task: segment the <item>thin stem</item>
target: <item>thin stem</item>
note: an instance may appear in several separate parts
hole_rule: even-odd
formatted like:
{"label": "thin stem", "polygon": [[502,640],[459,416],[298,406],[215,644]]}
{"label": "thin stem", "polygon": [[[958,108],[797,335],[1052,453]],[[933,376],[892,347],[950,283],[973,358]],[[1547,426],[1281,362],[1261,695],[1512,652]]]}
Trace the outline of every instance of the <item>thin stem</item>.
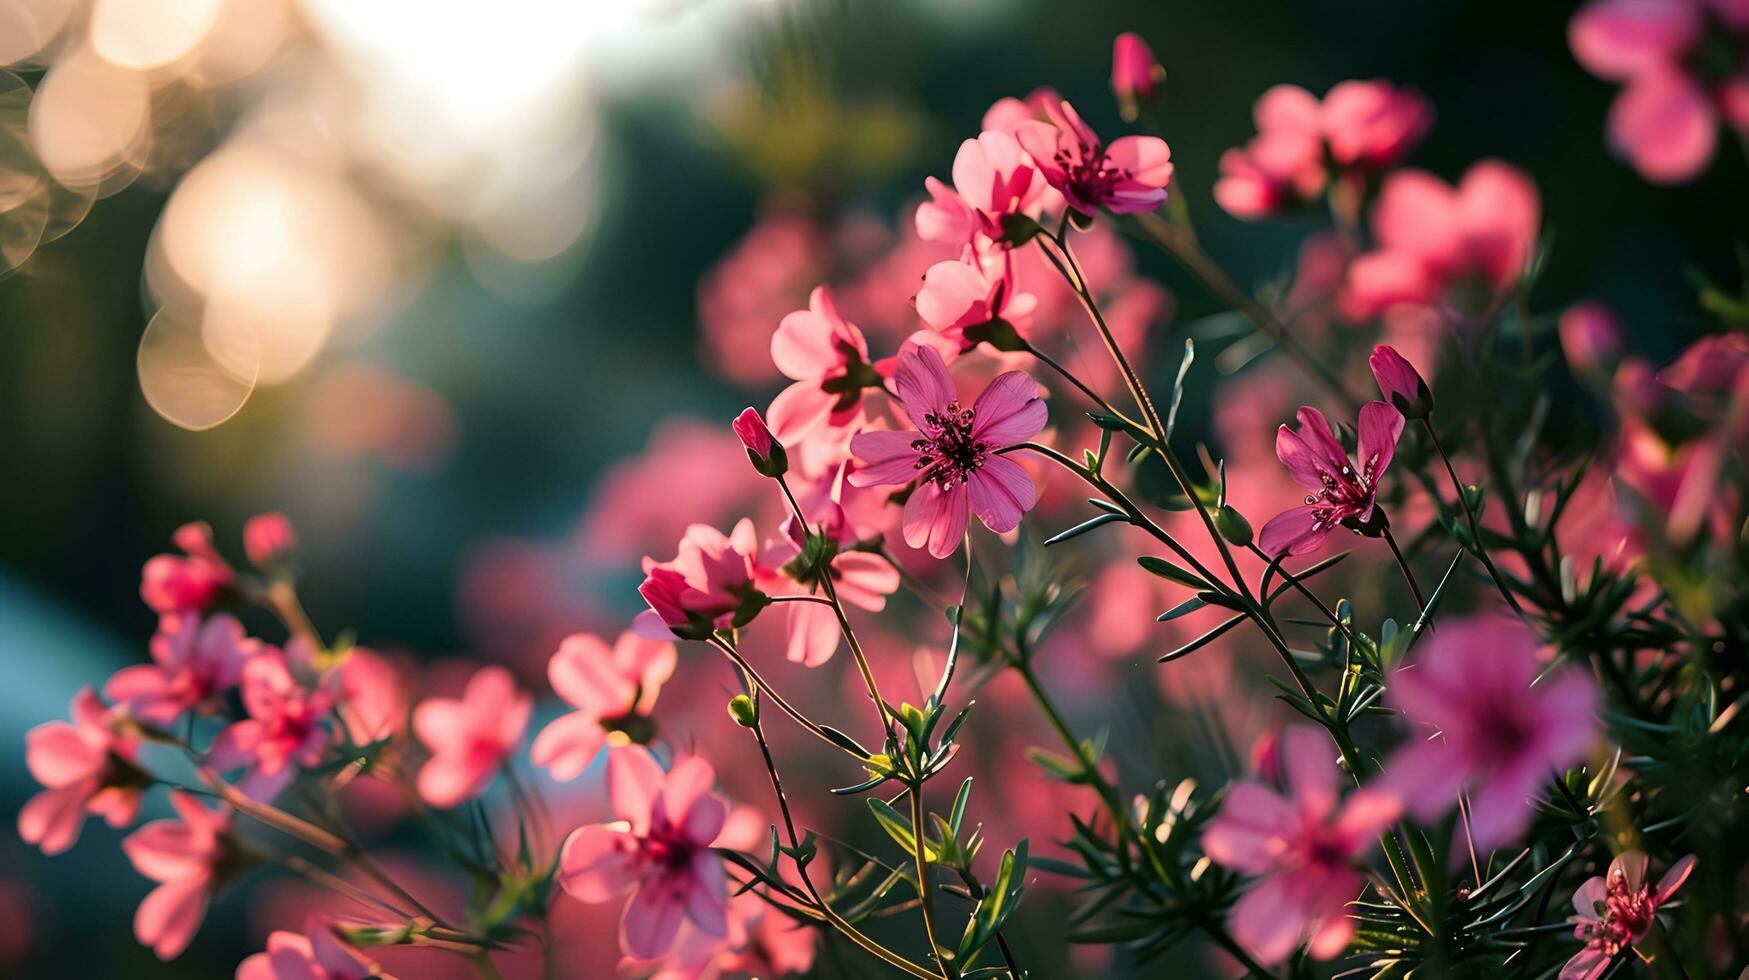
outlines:
{"label": "thin stem", "polygon": [[733,646],[719,636],[713,635],[707,641],[726,655],[743,673],[752,678],[762,690],[766,692],[785,714],[816,737],[862,762],[869,761],[830,737],[816,724],[775,691],[739,653]]}
{"label": "thin stem", "polygon": [[1421,420],[1434,448],[1440,457],[1467,520],[1471,535],[1471,550],[1482,563],[1502,596],[1517,615],[1523,617],[1524,611],[1489,556],[1483,543],[1478,522],[1463,485],[1459,479],[1452,462],[1440,441],[1430,417],[1424,416]]}
{"label": "thin stem", "polygon": [[1319,611],[1334,627],[1340,631],[1355,649],[1360,649],[1361,645],[1358,638],[1353,632],[1349,624],[1340,619],[1333,610],[1294,575],[1272,559],[1255,544],[1249,545],[1249,550],[1261,559],[1272,564],[1279,575],[1295,590],[1314,605]]}
{"label": "thin stem", "polygon": [[1076,388],[1091,402],[1105,412],[1131,426],[1141,429],[1141,425],[1117,409],[1075,375],[1057,361],[1030,343],[1023,340],[1024,350],[1043,363]]}
{"label": "thin stem", "polygon": [[1427,605],[1417,581],[1406,559],[1388,527],[1383,530],[1383,536],[1391,551],[1400,570],[1414,597],[1420,612],[1425,612]]}
{"label": "thin stem", "polygon": [[925,840],[925,821],[922,793],[923,780],[921,776],[909,789],[913,844],[913,853],[918,879],[918,890],[921,906],[920,910],[932,958],[940,964],[940,948],[933,919],[933,895],[929,880]]}
{"label": "thin stem", "polygon": [[768,596],[768,601],[772,603],[797,602],[807,602],[831,606],[832,602],[829,598],[822,596],[795,594],[797,595]]}

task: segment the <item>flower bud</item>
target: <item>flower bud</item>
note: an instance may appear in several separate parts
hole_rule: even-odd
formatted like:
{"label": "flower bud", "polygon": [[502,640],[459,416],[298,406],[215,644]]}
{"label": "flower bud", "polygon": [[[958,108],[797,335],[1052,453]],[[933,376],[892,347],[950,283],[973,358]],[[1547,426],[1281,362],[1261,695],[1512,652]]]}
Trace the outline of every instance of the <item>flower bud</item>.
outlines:
{"label": "flower bud", "polygon": [[751,728],[755,726],[758,720],[756,707],[753,701],[749,696],[744,694],[736,696],[730,700],[727,707],[730,715],[737,725],[747,728]]}
{"label": "flower bud", "polygon": [[1117,36],[1113,45],[1111,87],[1125,121],[1134,121],[1138,114],[1138,103],[1152,99],[1158,86],[1165,81],[1165,70],[1158,62],[1148,44],[1137,34],[1127,32]]}
{"label": "flower bud", "polygon": [[1432,411],[1433,403],[1431,391],[1416,369],[1390,345],[1378,345],[1369,358],[1369,365],[1381,392],[1392,405],[1407,418],[1424,418]]}
{"label": "flower bud", "polygon": [[782,445],[778,442],[761,416],[754,408],[748,407],[733,420],[732,427],[746,449],[750,459],[757,471],[764,476],[775,478],[787,472],[787,455]]}
{"label": "flower bud", "polygon": [[295,553],[298,543],[296,532],[288,518],[283,513],[271,512],[256,516],[247,521],[243,529],[244,549],[251,562],[259,568],[282,565]]}
{"label": "flower bud", "polygon": [[1558,321],[1558,335],[1566,359],[1575,372],[1584,375],[1598,376],[1607,372],[1620,355],[1622,343],[1620,325],[1610,308],[1599,301],[1587,300],[1570,307],[1561,314]]}

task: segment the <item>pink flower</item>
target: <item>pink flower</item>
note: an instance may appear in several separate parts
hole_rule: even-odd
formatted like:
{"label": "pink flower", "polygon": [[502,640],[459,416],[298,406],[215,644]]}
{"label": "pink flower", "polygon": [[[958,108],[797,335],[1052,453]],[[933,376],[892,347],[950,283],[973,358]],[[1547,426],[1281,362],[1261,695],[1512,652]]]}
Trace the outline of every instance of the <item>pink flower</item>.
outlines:
{"label": "pink flower", "polygon": [[1378,170],[1399,164],[1432,127],[1433,107],[1413,89],[1394,86],[1385,80],[1367,81],[1354,80],[1338,83],[1325,95],[1322,106],[1322,125],[1332,160],[1339,166]]}
{"label": "pink flower", "polygon": [[[1002,220],[1011,215],[1033,213],[1046,185],[1039,169],[1013,134],[999,130],[987,130],[974,139],[964,140],[952,164],[953,189],[970,210],[970,231],[995,239],[1002,237]],[[961,231],[958,221],[943,225],[942,231]],[[943,196],[932,186],[931,195],[939,202]],[[968,237],[949,244],[970,243]]]}
{"label": "pink flower", "polygon": [[127,825],[137,813],[143,788],[152,780],[135,762],[140,739],[117,731],[115,713],[103,705],[89,686],[76,695],[71,704],[72,723],[53,721],[32,728],[26,736],[26,762],[32,776],[46,788],[26,803],[19,815],[19,833],[26,842],[38,846],[48,855],[63,853],[77,841],[86,813],[102,816],[113,828]]}
{"label": "pink flower", "polygon": [[750,460],[756,471],[767,477],[780,477],[788,471],[787,453],[755,408],[747,407],[731,423],[731,427],[746,449]]}
{"label": "pink flower", "polygon": [[1582,759],[1597,739],[1596,693],[1588,677],[1563,669],[1541,676],[1535,635],[1515,620],[1483,617],[1441,623],[1439,630],[1429,636],[1416,663],[1397,670],[1387,695],[1390,704],[1429,736],[1400,748],[1387,762],[1384,784],[1399,794],[1418,819],[1431,820],[1445,813],[1464,791],[1470,794],[1469,835],[1480,852],[1511,842],[1529,826],[1534,813],[1528,802],[1555,773]]}
{"label": "pink flower", "polygon": [[380,968],[338,937],[332,927],[318,918],[312,918],[306,925],[305,934],[276,930],[269,935],[264,952],[251,955],[238,966],[235,980],[362,980],[379,975]]}
{"label": "pink flower", "polygon": [[706,525],[689,526],[674,559],[663,564],[646,557],[644,561],[645,580],[638,590],[652,609],[638,617],[633,626],[643,635],[661,639],[672,633],[700,640],[716,629],[743,626],[765,605],[766,599],[753,582],[757,538],[751,521],[743,518],[728,535]]}
{"label": "pink flower", "polygon": [[245,523],[243,531],[244,548],[251,562],[260,569],[283,563],[296,551],[298,540],[295,529],[283,513],[272,512],[256,516]]}
{"label": "pink flower", "polygon": [[[859,541],[857,533],[834,498],[817,505],[803,504],[811,533],[821,540],[812,553],[793,516],[784,523],[785,534],[767,543],[758,565],[763,587],[770,592],[814,592],[822,571],[830,576],[838,598],[845,604],[876,613],[885,608],[886,598],[900,586],[900,573],[885,557],[866,551],[848,550]],[[821,666],[833,656],[839,644],[841,627],[832,608],[819,602],[786,602],[786,659],[812,667]],[[811,554],[820,555],[811,566],[806,559]]]}
{"label": "pink flower", "polygon": [[1576,914],[1568,919],[1575,926],[1574,935],[1586,945],[1563,966],[1558,980],[1598,980],[1607,973],[1617,957],[1648,934],[1658,911],[1686,881],[1697,860],[1693,853],[1678,860],[1660,879],[1655,890],[1646,884],[1647,856],[1640,851],[1627,851],[1613,858],[1606,877],[1592,876],[1572,895]]}
{"label": "pink flower", "polygon": [[1585,300],[1566,309],[1559,317],[1557,327],[1562,349],[1570,366],[1579,374],[1598,375],[1606,371],[1619,358],[1622,342],[1621,327],[1612,310],[1605,304],[1596,300]]}
{"label": "pink flower", "polygon": [[1219,159],[1220,174],[1213,191],[1218,204],[1239,218],[1254,218],[1286,211],[1317,198],[1326,181],[1321,110],[1317,98],[1298,86],[1278,85],[1266,91],[1254,106],[1253,114],[1258,132],[1243,149],[1229,149]]}
{"label": "pink flower", "polygon": [[148,560],[142,568],[141,597],[150,608],[162,614],[203,612],[213,605],[234,580],[234,572],[212,546],[211,529],[207,524],[197,522],[184,525],[175,532],[173,540],[185,555],[158,555]]}
{"label": "pink flower", "polygon": [[1399,304],[1429,306],[1448,301],[1467,308],[1484,305],[1515,282],[1534,252],[1540,219],[1540,203],[1535,186],[1521,170],[1491,159],[1471,166],[1456,189],[1424,171],[1402,170],[1387,177],[1371,218],[1377,248],[1352,262],[1339,304],[1349,319],[1367,320]]}
{"label": "pink flower", "polygon": [[252,799],[269,803],[296,777],[298,768],[316,766],[330,737],[326,722],[336,700],[330,684],[307,689],[293,675],[285,653],[269,646],[245,664],[242,680],[242,701],[250,717],[234,723],[219,734],[211,748],[211,764],[221,772],[246,767],[248,771],[237,787]]}
{"label": "pink flower", "polygon": [[[1741,96],[1749,80],[1749,62],[1741,43],[1749,33],[1749,25],[1725,15],[1723,3],[1694,0],[1598,0],[1582,7],[1569,23],[1569,43],[1577,60],[1597,77],[1625,83],[1609,112],[1608,129],[1611,146],[1647,180],[1667,184],[1687,182],[1707,167],[1714,155],[1720,116],[1740,131],[1749,131]],[[1725,52],[1724,61],[1710,63],[1701,53],[1711,50]],[[1716,28],[1709,25],[1709,6],[1716,17]]]}
{"label": "pink flower", "polygon": [[231,820],[228,808],[210,812],[186,792],[172,791],[170,800],[180,819],[159,819],[146,824],[124,839],[121,847],[138,872],[160,883],[139,905],[134,924],[136,938],[163,960],[171,960],[185,950],[204,917],[211,896],[220,883],[220,871],[233,856],[228,842]]}
{"label": "pink flower", "polygon": [[1036,500],[1036,487],[1020,465],[999,454],[1001,450],[1028,440],[1044,427],[1048,414],[1034,380],[1020,371],[997,376],[968,409],[961,407],[952,378],[940,356],[930,348],[919,348],[902,355],[895,377],[898,392],[916,431],[866,431],[853,438],[851,451],[866,464],[848,477],[853,487],[918,483],[904,509],[902,529],[906,543],[941,559],[953,553],[964,534],[969,512],[975,511],[986,526],[999,533],[1012,530]]}
{"label": "pink flower", "polygon": [[1394,408],[1382,402],[1371,402],[1361,408],[1358,427],[1358,460],[1352,460],[1337,441],[1322,413],[1308,405],[1297,412],[1300,428],[1297,433],[1284,424],[1277,429],[1276,455],[1295,481],[1310,491],[1303,505],[1280,513],[1265,524],[1259,535],[1259,547],[1270,556],[1307,554],[1317,549],[1339,525],[1364,534],[1375,526],[1376,493],[1383,473],[1388,468],[1404,426],[1404,417]]}
{"label": "pink flower", "polygon": [[794,445],[822,424],[841,428],[859,417],[861,391],[872,384],[878,386],[880,379],[868,368],[869,353],[867,343],[859,328],[840,317],[831,292],[822,285],[811,292],[808,310],[794,311],[783,318],[771,340],[771,356],[781,373],[795,381],[773,400],[768,411],[776,437],[786,445]]}
{"label": "pink flower", "polygon": [[1432,396],[1427,384],[1412,364],[1390,345],[1382,344],[1375,347],[1369,358],[1369,367],[1382,394],[1400,412],[1409,417],[1422,417],[1432,410]]}
{"label": "pink flower", "polygon": [[665,775],[653,755],[640,746],[611,750],[608,763],[610,798],[617,823],[579,827],[565,841],[559,857],[558,880],[567,892],[584,903],[602,903],[630,887],[636,889],[621,918],[620,943],[626,954],[641,959],[654,959],[669,951],[684,920],[713,938],[727,935],[728,881],[721,860],[711,849],[727,818],[726,800],[710,791],[716,775],[708,762],[696,757],[678,760]]}
{"label": "pink flower", "polygon": [[1241,781],[1230,787],[1220,810],[1204,834],[1203,847],[1213,862],[1249,875],[1264,876],[1235,904],[1229,921],[1234,937],[1266,966],[1282,962],[1303,942],[1314,959],[1330,959],[1344,952],[1357,923],[1345,915],[1345,906],[1359,895],[1366,881],[1356,865],[1400,811],[1400,801],[1393,795],[1365,787],[1351,794],[1338,808],[1340,771],[1326,733],[1309,726],[1290,726],[1281,738],[1282,762],[1291,798],[1285,798],[1260,781]]}
{"label": "pink flower", "polygon": [[577,709],[556,719],[536,736],[530,757],[535,764],[547,768],[554,780],[574,780],[591,764],[612,731],[623,731],[645,724],[662,686],[674,673],[677,655],[672,641],[648,639],[628,630],[620,635],[611,649],[598,637],[580,633],[566,637],[548,663],[548,678],[556,694]]}
{"label": "pink flower", "polygon": [[1060,192],[1070,207],[1089,215],[1103,207],[1116,214],[1154,211],[1165,201],[1173,170],[1168,145],[1158,137],[1124,136],[1106,146],[1065,100],[1046,105],[1051,122],[1028,122],[1020,125],[1015,133],[1051,187]]}
{"label": "pink flower", "polygon": [[532,697],[519,691],[507,669],[491,664],[474,673],[461,698],[430,698],[419,704],[413,714],[413,732],[432,754],[416,777],[420,796],[431,806],[449,808],[483,793],[524,734],[532,707]]}
{"label": "pink flower", "polygon": [[1138,114],[1138,104],[1152,99],[1158,86],[1164,83],[1166,74],[1147,42],[1135,33],[1125,32],[1114,38],[1110,85],[1125,121],[1134,121]]}
{"label": "pink flower", "polygon": [[929,328],[940,335],[950,349],[969,350],[979,342],[966,336],[966,330],[1001,320],[1009,324],[1024,336],[1037,303],[1033,294],[1018,292],[1007,251],[980,256],[969,245],[960,260],[939,262],[929,267],[915,301],[918,314]]}
{"label": "pink flower", "polygon": [[216,699],[240,682],[245,664],[262,647],[259,641],[245,636],[241,624],[228,614],[217,614],[203,622],[197,613],[165,614],[149,646],[154,663],[131,666],[119,670],[105,683],[104,694],[109,701],[120,703],[132,717],[149,724],[167,727],[188,711],[210,712]]}
{"label": "pink flower", "polygon": [[[353,647],[337,667],[340,703],[337,714],[351,743],[361,747],[394,736],[407,725],[409,694],[400,671],[384,657],[366,648]],[[301,641],[294,639],[287,647],[289,656],[297,649]]]}

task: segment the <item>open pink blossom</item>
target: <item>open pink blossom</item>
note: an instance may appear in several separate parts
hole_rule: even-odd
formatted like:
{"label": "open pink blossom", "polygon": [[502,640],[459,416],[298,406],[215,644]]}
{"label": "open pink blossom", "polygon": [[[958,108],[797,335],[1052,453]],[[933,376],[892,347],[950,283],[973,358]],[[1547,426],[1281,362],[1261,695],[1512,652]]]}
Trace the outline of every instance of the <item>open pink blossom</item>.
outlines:
{"label": "open pink blossom", "polygon": [[1485,160],[1469,168],[1456,189],[1422,170],[1401,170],[1387,177],[1372,215],[1375,249],[1354,259],[1338,303],[1349,320],[1367,320],[1399,305],[1433,306],[1445,303],[1465,309],[1482,308],[1514,284],[1535,251],[1540,221],[1540,201],[1534,184],[1522,171],[1499,161]]}
{"label": "open pink blossom", "polygon": [[1648,935],[1659,908],[1666,904],[1687,880],[1697,861],[1692,853],[1674,863],[1653,888],[1647,884],[1648,857],[1638,850],[1621,853],[1612,860],[1606,876],[1589,877],[1575,892],[1572,899],[1576,914],[1570,917],[1575,937],[1586,945],[1563,966],[1558,980],[1601,980],[1620,955]]}
{"label": "open pink blossom", "polygon": [[450,808],[483,793],[523,736],[532,707],[532,697],[518,690],[509,672],[498,665],[489,665],[476,672],[466,686],[462,698],[430,698],[419,704],[413,714],[413,731],[432,755],[416,777],[420,795],[430,806]]}
{"label": "open pink blossom", "polygon": [[1218,203],[1235,217],[1254,218],[1286,211],[1317,198],[1326,183],[1326,172],[1321,109],[1317,98],[1299,86],[1279,85],[1270,88],[1255,104],[1253,114],[1258,132],[1244,147],[1226,150],[1219,160],[1220,175],[1213,192]]}
{"label": "open pink blossom", "polygon": [[966,330],[1000,320],[1012,326],[1024,337],[1038,303],[1034,295],[1019,291],[1013,272],[1013,264],[1007,252],[979,253],[968,246],[959,260],[939,262],[929,267],[915,301],[917,313],[929,329],[939,335],[945,343],[938,345],[949,352],[969,350],[979,342],[966,335]]}
{"label": "open pink blossom", "polygon": [[197,613],[165,614],[148,646],[154,663],[129,666],[118,671],[105,683],[104,697],[123,706],[131,716],[151,725],[168,726],[188,711],[207,713],[217,706],[215,700],[240,682],[245,663],[261,649],[260,641],[246,637],[239,621],[227,614],[217,614],[203,621]]}
{"label": "open pink blossom", "polygon": [[1492,616],[1444,622],[1422,643],[1417,661],[1396,671],[1385,697],[1413,728],[1416,739],[1389,757],[1382,784],[1398,793],[1417,818],[1430,821],[1447,812],[1464,792],[1470,796],[1468,831],[1478,852],[1512,842],[1529,826],[1534,814],[1530,801],[1554,774],[1583,759],[1598,737],[1597,694],[1588,676],[1565,668],[1541,675],[1537,638],[1519,621]]}
{"label": "open pink blossom", "polygon": [[[1034,212],[1045,183],[1038,167],[1013,134],[999,130],[990,130],[962,143],[952,165],[953,188],[971,211],[971,231],[996,239],[1002,237],[1002,222],[1007,216]],[[970,242],[969,237],[953,244]]]}
{"label": "open pink blossom", "polygon": [[1023,468],[999,452],[1029,439],[1043,428],[1049,415],[1034,380],[1023,372],[1008,372],[994,379],[969,408],[961,407],[954,381],[940,355],[928,348],[919,348],[902,355],[895,377],[897,390],[915,431],[866,431],[853,438],[851,451],[866,464],[848,477],[853,487],[918,483],[905,506],[902,526],[905,543],[914,548],[926,548],[933,557],[945,558],[957,548],[972,511],[992,530],[1000,533],[1012,530],[1036,501],[1036,487]]}
{"label": "open pink blossom", "polygon": [[221,883],[221,873],[234,858],[229,840],[231,817],[229,809],[208,810],[192,796],[176,790],[169,797],[179,819],[161,819],[147,823],[124,839],[121,847],[137,871],[160,884],[143,899],[134,918],[135,937],[163,960],[173,959],[185,950],[204,917],[212,895]]}
{"label": "open pink blossom", "polygon": [[313,916],[302,933],[280,930],[269,934],[265,951],[248,956],[237,968],[235,980],[366,980],[379,975],[382,969],[336,935],[331,925]]}
{"label": "open pink blossom", "polygon": [[754,562],[759,546],[752,522],[743,518],[728,535],[707,525],[695,524],[687,529],[673,561],[658,562],[646,556],[643,564],[646,577],[638,590],[651,608],[633,623],[642,635],[660,639],[673,633],[700,640],[716,629],[745,625],[764,606],[765,598],[754,583]]}
{"label": "open pink blossom", "polygon": [[783,318],[771,340],[771,356],[781,373],[795,381],[773,400],[767,412],[775,436],[788,447],[795,444],[822,423],[842,427],[859,416],[860,394],[864,387],[879,380],[868,367],[869,355],[867,343],[859,328],[841,317],[830,291],[821,285],[811,292],[808,309],[793,312]]}
{"label": "open pink blossom", "polygon": [[1321,107],[1322,125],[1330,156],[1338,166],[1376,170],[1398,165],[1433,126],[1433,109],[1426,99],[1413,89],[1396,86],[1382,79],[1344,81],[1334,86],[1326,93]]}
{"label": "open pink blossom", "polygon": [[622,633],[611,647],[594,635],[579,633],[566,637],[548,663],[548,677],[554,692],[576,709],[554,720],[536,736],[530,756],[535,765],[546,767],[554,780],[573,780],[592,764],[611,732],[646,726],[662,686],[673,674],[677,660],[674,644],[666,639],[650,639],[629,631]]}
{"label": "open pink blossom", "polygon": [[1306,554],[1318,549],[1338,526],[1367,534],[1377,522],[1376,500],[1380,479],[1390,463],[1405,420],[1395,408],[1382,402],[1372,402],[1360,408],[1358,428],[1358,460],[1350,458],[1335,437],[1321,411],[1308,406],[1298,410],[1299,432],[1284,424],[1277,429],[1276,450],[1278,458],[1296,482],[1309,491],[1303,504],[1274,516],[1262,527],[1258,546],[1271,557]]}
{"label": "open pink blossom", "polygon": [[1102,208],[1117,214],[1151,212],[1164,203],[1173,171],[1168,144],[1154,136],[1123,136],[1106,146],[1066,100],[1046,105],[1051,122],[1023,122],[1015,133],[1051,187],[1061,193],[1069,206],[1089,216]]}
{"label": "open pink blossom", "polygon": [[298,769],[317,765],[330,738],[327,722],[336,700],[332,685],[318,683],[315,689],[307,688],[293,675],[287,656],[275,647],[267,647],[249,661],[244,669],[241,685],[243,703],[249,717],[232,724],[219,734],[211,748],[211,764],[221,772],[246,767],[246,774],[238,783],[238,788],[252,799],[269,803],[296,777]]}
{"label": "open pink blossom", "polygon": [[[807,507],[809,531],[824,540],[820,564],[810,568],[804,562],[808,542],[792,516],[783,526],[785,534],[768,542],[758,564],[763,588],[772,593],[810,593],[818,588],[817,577],[822,564],[843,604],[876,613],[885,608],[886,600],[900,586],[900,573],[883,555],[848,548],[858,543],[858,534],[835,499]],[[833,608],[819,602],[789,602],[785,604],[786,658],[813,668],[822,665],[834,655],[839,644],[841,628]]]}
{"label": "open pink blossom", "polygon": [[1346,905],[1360,895],[1366,881],[1357,863],[1376,843],[1379,835],[1399,814],[1401,803],[1393,794],[1364,787],[1339,800],[1341,773],[1326,733],[1304,725],[1288,727],[1281,736],[1282,767],[1290,794],[1288,799],[1260,781],[1239,781],[1229,788],[1220,811],[1204,833],[1203,846],[1208,856],[1218,864],[1260,878],[1231,910],[1230,925],[1234,937],[1264,965],[1279,964],[1303,943],[1313,958],[1330,959],[1342,953],[1355,932],[1356,922],[1345,914]]}
{"label": "open pink blossom", "polygon": [[635,746],[610,750],[608,765],[610,799],[616,823],[580,827],[568,836],[561,850],[557,876],[562,887],[576,899],[589,903],[605,902],[629,888],[636,888],[621,917],[620,942],[624,953],[645,960],[658,958],[670,950],[684,920],[713,938],[727,935],[728,880],[720,858],[710,849],[725,825],[728,809],[725,799],[710,791],[716,775],[709,763],[697,756],[678,760],[666,774],[646,748]]}
{"label": "open pink blossom", "polygon": [[148,606],[162,614],[205,612],[233,582],[236,574],[213,547],[210,527],[203,522],[185,524],[174,533],[173,540],[184,555],[157,555],[147,561],[142,570],[141,596]]}
{"label": "open pink blossom", "polygon": [[26,764],[33,777],[46,788],[23,805],[18,822],[21,838],[50,855],[65,852],[76,842],[87,814],[102,816],[113,828],[128,825],[137,813],[143,789],[151,779],[136,763],[139,737],[119,731],[117,713],[104,706],[90,686],[77,693],[71,704],[72,722],[52,721],[32,728],[26,735]]}

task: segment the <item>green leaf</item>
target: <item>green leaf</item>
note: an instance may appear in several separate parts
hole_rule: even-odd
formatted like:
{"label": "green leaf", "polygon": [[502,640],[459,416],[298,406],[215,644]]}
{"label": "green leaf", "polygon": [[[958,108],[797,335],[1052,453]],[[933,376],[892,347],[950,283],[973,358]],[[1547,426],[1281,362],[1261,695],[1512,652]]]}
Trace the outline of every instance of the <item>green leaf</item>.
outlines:
{"label": "green leaf", "polygon": [[[915,852],[915,837],[907,819],[886,802],[877,797],[869,797],[866,802],[877,821],[890,837],[908,853]],[[924,855],[926,862],[936,862],[937,854],[925,837]]]}
{"label": "green leaf", "polygon": [[1182,397],[1184,383],[1189,369],[1195,357],[1194,340],[1186,338],[1180,365],[1173,385],[1165,427],[1164,438],[1170,439],[1175,429],[1176,419]]}
{"label": "green leaf", "polygon": [[1211,587],[1204,579],[1192,572],[1165,559],[1154,556],[1142,556],[1137,559],[1138,564],[1147,571],[1157,576],[1193,589],[1206,590]]}
{"label": "green leaf", "polygon": [[1045,541],[1044,545],[1048,547],[1067,541],[1109,523],[1128,521],[1127,515],[1104,513],[1055,535]]}
{"label": "green leaf", "polygon": [[1176,619],[1201,609],[1209,604],[1199,597],[1192,597],[1156,617],[1158,622],[1165,622]]}
{"label": "green leaf", "polygon": [[1218,626],[1194,640],[1159,658],[1158,662],[1168,662],[1187,656],[1223,635],[1247,619],[1246,614],[1239,614],[1230,618]]}
{"label": "green leaf", "polygon": [[1251,525],[1242,514],[1230,505],[1223,504],[1214,515],[1214,523],[1217,529],[1228,542],[1236,546],[1245,547],[1253,541],[1253,530]]}
{"label": "green leaf", "polygon": [[872,758],[872,754],[848,735],[830,726],[820,725],[820,730],[835,744],[851,752],[864,759]]}

